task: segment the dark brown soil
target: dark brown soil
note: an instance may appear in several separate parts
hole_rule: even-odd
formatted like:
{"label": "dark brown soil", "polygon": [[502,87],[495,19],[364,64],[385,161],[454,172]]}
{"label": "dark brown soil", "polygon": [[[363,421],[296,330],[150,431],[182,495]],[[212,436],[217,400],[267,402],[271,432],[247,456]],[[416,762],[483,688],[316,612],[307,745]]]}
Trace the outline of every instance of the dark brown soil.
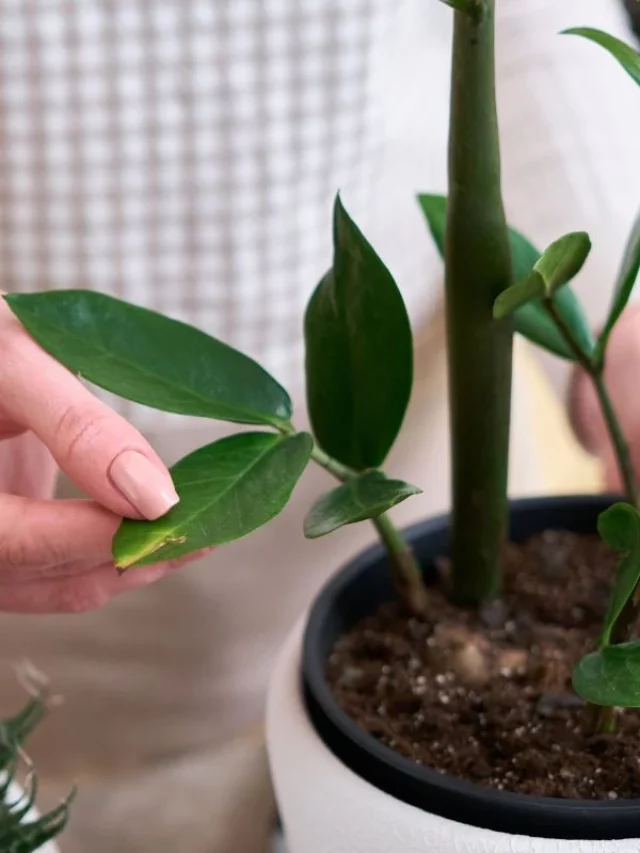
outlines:
{"label": "dark brown soil", "polygon": [[545,796],[586,799],[640,798],[640,714],[630,711],[620,714],[617,735],[589,735],[583,703],[571,692],[571,671],[575,662],[594,645],[603,617],[617,558],[596,538],[561,532],[546,532],[521,545],[510,545],[506,557],[504,599],[478,613],[456,610],[438,588],[431,592],[427,621],[406,618],[395,605],[389,605],[361,623],[338,642],[328,664],[328,677],[340,705],[368,732],[398,752],[436,770],[493,788]]}

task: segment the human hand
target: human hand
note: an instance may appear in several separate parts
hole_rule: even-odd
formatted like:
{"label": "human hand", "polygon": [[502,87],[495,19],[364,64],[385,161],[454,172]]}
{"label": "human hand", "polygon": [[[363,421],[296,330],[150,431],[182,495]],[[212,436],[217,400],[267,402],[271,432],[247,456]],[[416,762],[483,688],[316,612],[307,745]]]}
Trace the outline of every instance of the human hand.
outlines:
{"label": "human hand", "polygon": [[[607,347],[607,359],[605,369],[606,383],[623,431],[628,441],[634,469],[640,474],[640,394],[638,390],[640,382],[640,308],[628,308],[617,324]],[[598,457],[603,463],[606,489],[618,492],[622,490],[621,478],[609,436],[591,380],[582,370],[576,368],[571,383],[569,397],[569,412],[575,432],[585,448]]]}
{"label": "human hand", "polygon": [[[118,593],[150,583],[175,568],[167,563],[131,571],[120,577],[111,559],[111,541],[122,517],[154,519],[164,515],[178,500],[169,472],[142,436],[127,422],[94,397],[74,375],[44,352],[28,335],[5,304],[0,299],[0,611],[31,613],[76,612],[97,608]],[[50,500],[58,465],[92,500]]]}

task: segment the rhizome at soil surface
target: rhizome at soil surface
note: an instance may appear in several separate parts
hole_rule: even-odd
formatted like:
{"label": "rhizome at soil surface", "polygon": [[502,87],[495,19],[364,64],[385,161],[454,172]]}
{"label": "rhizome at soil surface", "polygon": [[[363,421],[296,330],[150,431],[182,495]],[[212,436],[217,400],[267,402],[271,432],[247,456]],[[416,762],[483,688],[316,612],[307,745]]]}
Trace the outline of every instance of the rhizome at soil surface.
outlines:
{"label": "rhizome at soil surface", "polygon": [[507,546],[503,599],[477,612],[457,610],[437,587],[430,591],[429,611],[424,621],[407,618],[396,605],[386,605],[339,640],[327,663],[327,677],[340,706],[366,731],[401,754],[438,771],[497,789],[543,796],[583,799],[610,799],[640,797],[640,715],[634,711],[620,713],[616,735],[590,735],[584,725],[585,707],[571,689],[571,671],[576,661],[593,647],[601,627],[618,559],[598,538],[563,532],[545,532],[523,544]]}

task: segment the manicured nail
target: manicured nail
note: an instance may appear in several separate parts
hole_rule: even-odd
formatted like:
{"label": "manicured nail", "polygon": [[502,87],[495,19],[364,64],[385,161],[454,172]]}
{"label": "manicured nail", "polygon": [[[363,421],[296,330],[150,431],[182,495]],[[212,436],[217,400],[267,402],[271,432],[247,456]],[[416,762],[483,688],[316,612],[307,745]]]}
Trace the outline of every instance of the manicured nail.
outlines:
{"label": "manicured nail", "polygon": [[145,519],[154,520],[164,515],[180,501],[168,471],[164,472],[139,452],[128,450],[122,452],[111,464],[109,475],[113,484],[128,500]]}

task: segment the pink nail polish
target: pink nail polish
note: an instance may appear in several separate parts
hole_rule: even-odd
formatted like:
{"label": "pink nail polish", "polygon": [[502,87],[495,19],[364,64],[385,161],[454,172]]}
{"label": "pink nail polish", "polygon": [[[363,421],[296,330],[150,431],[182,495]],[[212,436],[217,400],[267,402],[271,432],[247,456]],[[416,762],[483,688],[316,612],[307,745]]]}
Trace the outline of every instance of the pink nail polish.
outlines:
{"label": "pink nail polish", "polygon": [[164,515],[179,502],[179,498],[169,474],[164,472],[139,452],[128,450],[122,452],[111,464],[109,475],[113,484],[128,500],[145,519],[154,520]]}

